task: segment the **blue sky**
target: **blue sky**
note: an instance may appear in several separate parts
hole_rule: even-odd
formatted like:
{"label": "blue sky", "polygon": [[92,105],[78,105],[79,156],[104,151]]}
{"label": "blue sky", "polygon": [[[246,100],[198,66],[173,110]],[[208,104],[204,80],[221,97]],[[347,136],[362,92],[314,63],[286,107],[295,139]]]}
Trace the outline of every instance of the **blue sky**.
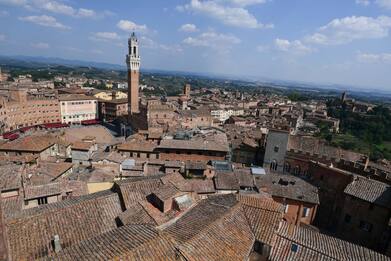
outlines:
{"label": "blue sky", "polygon": [[0,55],[23,55],[57,57],[120,64],[124,64],[125,58],[127,38],[132,31],[136,31],[141,43],[142,67],[151,69],[174,70],[213,73],[311,82],[349,84],[354,86],[391,90],[391,0],[164,0],[144,0],[140,1],[126,0],[0,0]]}

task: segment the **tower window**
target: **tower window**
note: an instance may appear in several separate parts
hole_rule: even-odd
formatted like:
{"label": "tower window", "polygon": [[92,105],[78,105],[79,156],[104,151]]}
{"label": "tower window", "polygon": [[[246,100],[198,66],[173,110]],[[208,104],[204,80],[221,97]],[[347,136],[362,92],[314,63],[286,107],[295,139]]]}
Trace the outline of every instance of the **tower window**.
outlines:
{"label": "tower window", "polygon": [[136,52],[137,48],[135,45],[133,48],[133,52],[134,56],[136,56]]}

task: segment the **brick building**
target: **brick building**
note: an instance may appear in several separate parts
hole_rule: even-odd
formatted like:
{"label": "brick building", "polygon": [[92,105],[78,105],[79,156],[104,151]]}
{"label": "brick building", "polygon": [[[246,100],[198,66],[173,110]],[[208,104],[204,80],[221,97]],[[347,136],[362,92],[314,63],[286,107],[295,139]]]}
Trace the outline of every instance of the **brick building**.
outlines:
{"label": "brick building", "polygon": [[111,121],[116,119],[119,117],[128,115],[128,102],[127,98],[123,99],[105,100],[100,100],[99,103],[99,119],[103,121]]}
{"label": "brick building", "polygon": [[11,131],[25,127],[33,126],[48,123],[56,123],[61,122],[59,101],[55,97],[49,96],[45,98],[34,98],[28,94],[27,89],[8,89],[8,95],[0,97],[0,121],[2,124],[0,127],[0,133]]}
{"label": "brick building", "polygon": [[318,189],[306,181],[294,176],[277,174],[268,174],[264,175],[261,175],[255,179],[258,190],[270,194],[275,201],[284,205],[284,218],[288,223],[297,225],[302,224],[312,224],[315,218],[319,204]]}
{"label": "brick building", "polygon": [[352,182],[348,184],[344,191],[345,196],[342,211],[338,225],[338,234],[346,240],[374,249],[381,252],[385,251],[390,243],[391,232],[391,228],[389,223],[391,214],[391,187],[384,183],[359,176],[355,176]]}
{"label": "brick building", "polygon": [[309,177],[311,183],[315,186],[319,188],[319,197],[320,205],[318,209],[318,214],[314,223],[319,227],[328,229],[335,232],[340,218],[344,203],[344,191],[347,185],[352,181],[353,177],[352,173],[332,167],[332,166],[316,162],[310,162]]}

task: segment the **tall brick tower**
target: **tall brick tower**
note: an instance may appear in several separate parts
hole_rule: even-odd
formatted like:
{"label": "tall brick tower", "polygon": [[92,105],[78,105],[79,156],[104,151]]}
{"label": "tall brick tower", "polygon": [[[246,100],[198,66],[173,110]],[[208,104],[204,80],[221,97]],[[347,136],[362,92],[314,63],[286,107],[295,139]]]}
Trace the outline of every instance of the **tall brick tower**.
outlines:
{"label": "tall brick tower", "polygon": [[139,51],[138,40],[134,32],[128,40],[128,55],[126,56],[126,60],[128,71],[128,109],[129,119],[134,114],[139,113],[139,78],[140,60]]}

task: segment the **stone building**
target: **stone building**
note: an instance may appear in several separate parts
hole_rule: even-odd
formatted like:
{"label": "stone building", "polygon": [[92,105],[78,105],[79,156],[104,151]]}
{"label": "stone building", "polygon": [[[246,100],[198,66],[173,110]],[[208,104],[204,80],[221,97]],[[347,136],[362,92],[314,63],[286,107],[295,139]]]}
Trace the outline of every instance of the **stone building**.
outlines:
{"label": "stone building", "polygon": [[283,172],[285,156],[287,149],[289,138],[289,131],[276,129],[270,129],[266,139],[266,146],[264,159],[264,163],[263,165],[265,169],[268,169],[273,172],[278,172],[282,173]]}

